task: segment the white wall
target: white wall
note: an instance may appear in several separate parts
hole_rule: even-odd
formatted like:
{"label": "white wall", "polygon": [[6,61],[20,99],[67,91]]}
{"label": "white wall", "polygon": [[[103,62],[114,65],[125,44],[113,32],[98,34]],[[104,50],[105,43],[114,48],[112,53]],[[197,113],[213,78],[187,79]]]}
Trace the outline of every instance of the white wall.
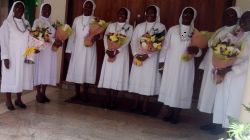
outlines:
{"label": "white wall", "polygon": [[[249,105],[250,101],[250,85],[249,87],[250,83],[250,60],[249,63],[248,74],[247,79],[246,86],[243,99],[243,104],[248,105]],[[241,7],[244,11],[249,10],[250,10],[250,0],[237,0],[236,2],[236,6]],[[241,113],[241,121],[246,122],[250,122],[250,112],[247,112],[242,106]]]}

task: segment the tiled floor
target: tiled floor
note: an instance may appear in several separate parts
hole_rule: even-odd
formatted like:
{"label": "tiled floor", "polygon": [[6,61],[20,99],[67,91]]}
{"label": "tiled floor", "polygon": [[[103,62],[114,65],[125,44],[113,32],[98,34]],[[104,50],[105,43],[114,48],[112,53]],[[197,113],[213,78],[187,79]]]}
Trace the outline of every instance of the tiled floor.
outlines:
{"label": "tiled floor", "polygon": [[48,94],[52,101],[51,103],[43,105],[38,104],[33,100],[36,94],[32,93],[24,95],[25,102],[27,102],[28,108],[27,110],[22,110],[18,109],[12,112],[8,112],[5,108],[3,102],[0,106],[0,140],[215,140],[222,136],[214,136],[200,130],[199,129],[199,125],[201,125],[207,116],[202,115],[196,111],[191,111],[191,113],[186,111],[183,116],[183,120],[179,125],[174,125],[167,123],[156,117],[151,117],[139,115],[131,113],[116,111],[112,111],[100,108],[67,103],[63,101],[71,96],[70,91],[53,88],[49,88]]}

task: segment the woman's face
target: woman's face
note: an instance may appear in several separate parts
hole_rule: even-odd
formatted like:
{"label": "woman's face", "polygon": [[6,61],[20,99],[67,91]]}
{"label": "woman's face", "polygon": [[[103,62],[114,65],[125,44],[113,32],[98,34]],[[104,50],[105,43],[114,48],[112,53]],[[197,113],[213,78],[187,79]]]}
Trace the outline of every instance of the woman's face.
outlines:
{"label": "woman's face", "polygon": [[238,19],[236,11],[233,9],[230,8],[228,9],[224,12],[223,19],[225,26],[232,26],[237,24]]}
{"label": "woman's face", "polygon": [[89,1],[85,3],[83,9],[83,14],[86,16],[91,16],[93,9],[93,3]]}
{"label": "woman's face", "polygon": [[126,9],[122,8],[118,11],[118,22],[122,23],[126,21],[128,14]]}
{"label": "woman's face", "polygon": [[240,20],[239,24],[242,29],[246,32],[250,31],[250,11],[246,12],[245,12],[240,19]]}
{"label": "woman's face", "polygon": [[48,4],[47,4],[43,6],[42,11],[42,16],[48,18],[49,18],[49,17],[51,14],[51,6]]}
{"label": "woman's face", "polygon": [[18,3],[14,6],[14,11],[13,9],[14,15],[14,17],[20,19],[21,19],[24,13],[24,5],[20,2]]}
{"label": "woman's face", "polygon": [[185,9],[182,15],[182,24],[186,25],[190,25],[194,17],[194,13],[193,9],[189,8]]}
{"label": "woman's face", "polygon": [[155,22],[156,21],[156,17],[157,11],[155,7],[153,6],[151,6],[147,8],[146,11],[146,20],[149,22]]}

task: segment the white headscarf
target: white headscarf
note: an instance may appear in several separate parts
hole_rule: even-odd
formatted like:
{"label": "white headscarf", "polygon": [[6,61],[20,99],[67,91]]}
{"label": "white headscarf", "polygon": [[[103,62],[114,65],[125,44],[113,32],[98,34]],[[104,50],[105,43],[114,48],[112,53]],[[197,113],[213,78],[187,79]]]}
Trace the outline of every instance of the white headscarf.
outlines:
{"label": "white headscarf", "polygon": [[[18,1],[14,2],[10,11],[8,15],[7,19],[13,19],[14,15],[14,11],[15,5],[19,3],[23,4],[23,5],[25,9],[25,6],[23,2],[21,1]],[[25,21],[24,13],[22,16],[22,20],[23,18]]]}
{"label": "white headscarf", "polygon": [[[15,22],[13,16],[14,18],[14,9],[16,4],[21,3],[24,7],[25,9],[25,6],[23,2],[21,1],[18,1],[14,2],[10,11],[8,15],[7,20],[8,22],[15,25]],[[25,18],[24,13],[21,18],[22,22],[23,20],[23,25],[25,29],[25,30],[29,27],[29,23]]]}
{"label": "white headscarf", "polygon": [[42,5],[41,3],[39,15],[39,19],[40,19],[46,22],[48,28],[51,24],[50,17],[50,15],[48,18],[43,16],[42,14],[42,10],[45,5],[51,5],[48,3],[43,3]]}
{"label": "white headscarf", "polygon": [[127,16],[126,23],[129,24],[131,15],[131,13],[129,9],[125,7],[121,7],[124,8],[127,12]]}
{"label": "white headscarf", "polygon": [[94,16],[94,14],[96,6],[95,2],[92,0],[86,0],[83,4],[83,8],[87,2],[91,2],[93,5],[92,14],[90,15]]}
{"label": "white headscarf", "polygon": [[[195,10],[193,7],[185,7],[182,11],[181,15],[179,19],[180,31],[180,36],[182,41],[187,41],[191,39],[192,35],[193,32],[195,28],[194,26],[194,22],[196,18],[197,14],[196,8]],[[190,25],[189,26],[185,25],[182,24],[182,16],[185,10],[189,8],[192,9],[194,11],[194,15]]]}
{"label": "white headscarf", "polygon": [[[146,9],[152,6],[155,7],[156,11],[156,21],[154,21],[160,23],[160,8],[158,6],[154,5],[149,5]],[[145,14],[146,16],[146,12],[145,10]]]}
{"label": "white headscarf", "polygon": [[[229,26],[224,26],[216,31],[209,40],[208,42],[209,46],[213,46],[213,45],[217,44],[220,39],[225,37],[226,34],[231,32],[238,26],[237,23],[235,25]],[[237,7],[230,7],[225,10],[225,11],[229,9],[233,9],[237,14],[238,20],[238,22],[242,14],[242,12],[241,8]]]}
{"label": "white headscarf", "polygon": [[242,9],[240,7],[232,6],[234,7],[230,7],[225,10],[232,9],[237,13],[238,20],[241,16],[242,14]]}

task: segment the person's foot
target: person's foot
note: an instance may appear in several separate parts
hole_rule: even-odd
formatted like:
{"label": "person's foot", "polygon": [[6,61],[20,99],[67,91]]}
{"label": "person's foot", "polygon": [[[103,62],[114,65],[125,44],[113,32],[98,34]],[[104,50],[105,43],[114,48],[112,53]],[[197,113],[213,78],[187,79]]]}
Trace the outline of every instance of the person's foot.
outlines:
{"label": "person's foot", "polygon": [[224,133],[225,131],[224,127],[223,129],[221,125],[217,124],[216,124],[215,128],[210,130],[210,134],[215,135],[219,135]]}
{"label": "person's foot", "polygon": [[36,101],[39,103],[45,104],[43,103],[45,103],[45,99],[41,96],[37,95],[36,97]]}
{"label": "person's foot", "polygon": [[170,121],[170,123],[174,124],[178,124],[179,122],[179,118],[177,117],[172,117]]}
{"label": "person's foot", "polygon": [[15,110],[15,108],[13,104],[11,103],[6,103],[6,106],[8,110],[13,111]]}
{"label": "person's foot", "polygon": [[138,112],[140,110],[138,106],[135,106],[131,108],[130,111],[134,113]]}
{"label": "person's foot", "polygon": [[108,108],[111,110],[115,110],[117,107],[118,106],[114,103],[109,103]]}
{"label": "person's foot", "polygon": [[15,100],[15,105],[23,109],[26,109],[28,107],[21,101]]}
{"label": "person's foot", "polygon": [[200,129],[206,131],[208,131],[214,129],[216,126],[216,124],[212,123],[211,123],[204,125],[200,126]]}
{"label": "person's foot", "polygon": [[50,101],[50,100],[45,94],[44,99],[44,101],[49,103]]}
{"label": "person's foot", "polygon": [[149,112],[146,110],[142,111],[141,110],[141,114],[145,116],[149,115]]}
{"label": "person's foot", "polygon": [[163,119],[163,121],[170,122],[172,120],[173,116],[173,112],[169,112]]}

